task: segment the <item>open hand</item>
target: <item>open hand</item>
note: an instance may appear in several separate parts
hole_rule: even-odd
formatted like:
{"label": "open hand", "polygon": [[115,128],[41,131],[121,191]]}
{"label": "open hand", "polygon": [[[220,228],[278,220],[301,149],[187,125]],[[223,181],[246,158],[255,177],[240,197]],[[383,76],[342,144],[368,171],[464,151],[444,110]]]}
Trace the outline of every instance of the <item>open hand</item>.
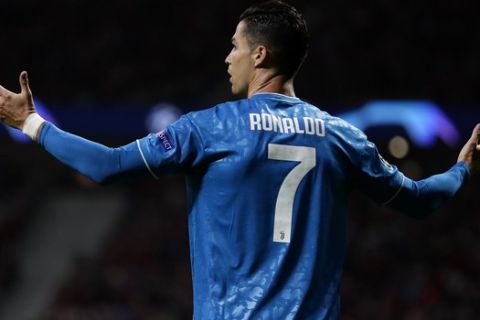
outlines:
{"label": "open hand", "polygon": [[13,127],[22,130],[23,128],[24,122],[28,115],[36,112],[32,94],[28,81],[28,75],[26,71],[22,71],[19,78],[21,88],[21,92],[18,94],[11,92],[0,85],[0,120]]}
{"label": "open hand", "polygon": [[463,147],[460,153],[458,158],[458,162],[462,161],[466,162],[470,169],[471,173],[478,173],[480,170],[480,148],[477,143],[480,143],[480,123],[475,126],[475,127],[470,138]]}

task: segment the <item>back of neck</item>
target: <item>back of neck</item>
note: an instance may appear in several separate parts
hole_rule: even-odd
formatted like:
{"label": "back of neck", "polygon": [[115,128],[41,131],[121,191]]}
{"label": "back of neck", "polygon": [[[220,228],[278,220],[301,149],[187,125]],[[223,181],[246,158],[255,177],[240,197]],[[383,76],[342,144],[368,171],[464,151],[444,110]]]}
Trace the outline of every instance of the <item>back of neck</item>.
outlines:
{"label": "back of neck", "polygon": [[248,98],[257,93],[276,93],[288,96],[295,97],[295,95],[293,83],[293,79],[288,79],[282,75],[275,75],[271,76],[266,76],[257,78],[252,81],[249,86],[248,91]]}

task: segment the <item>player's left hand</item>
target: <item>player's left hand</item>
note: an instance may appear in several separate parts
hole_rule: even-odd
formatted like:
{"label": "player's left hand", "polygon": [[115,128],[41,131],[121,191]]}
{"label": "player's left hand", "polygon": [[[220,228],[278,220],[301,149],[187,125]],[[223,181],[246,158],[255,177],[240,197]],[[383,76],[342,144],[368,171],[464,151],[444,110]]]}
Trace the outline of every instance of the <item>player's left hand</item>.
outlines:
{"label": "player's left hand", "polygon": [[36,112],[32,94],[29,85],[27,71],[22,71],[19,78],[21,88],[21,92],[17,94],[6,89],[0,85],[0,119],[5,123],[15,128],[22,130],[26,118],[32,113]]}
{"label": "player's left hand", "polygon": [[463,147],[458,157],[458,162],[463,161],[469,166],[471,173],[478,173],[480,170],[480,146],[477,144],[480,143],[480,123],[475,126],[475,127],[470,138]]}

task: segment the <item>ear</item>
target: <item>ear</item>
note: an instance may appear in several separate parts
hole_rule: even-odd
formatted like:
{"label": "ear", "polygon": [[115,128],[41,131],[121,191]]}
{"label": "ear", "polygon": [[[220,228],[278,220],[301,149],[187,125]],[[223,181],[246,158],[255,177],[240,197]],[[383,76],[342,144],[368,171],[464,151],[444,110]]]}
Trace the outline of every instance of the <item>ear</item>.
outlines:
{"label": "ear", "polygon": [[252,52],[252,59],[256,68],[261,67],[265,65],[268,57],[268,51],[266,47],[262,45],[258,45]]}

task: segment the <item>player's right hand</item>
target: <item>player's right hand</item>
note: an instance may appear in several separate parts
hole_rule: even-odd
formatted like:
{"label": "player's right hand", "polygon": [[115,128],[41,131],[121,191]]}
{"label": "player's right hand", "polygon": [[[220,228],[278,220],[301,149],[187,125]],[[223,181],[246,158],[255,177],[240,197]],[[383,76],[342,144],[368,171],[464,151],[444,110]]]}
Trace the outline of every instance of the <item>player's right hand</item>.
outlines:
{"label": "player's right hand", "polygon": [[458,162],[463,161],[469,166],[471,173],[478,173],[480,170],[480,150],[478,146],[480,139],[480,123],[475,126],[475,127],[470,138],[463,147],[458,157]]}
{"label": "player's right hand", "polygon": [[22,130],[26,118],[31,114],[36,112],[32,94],[29,86],[28,75],[26,71],[22,71],[19,78],[21,88],[21,92],[17,94],[0,86],[0,119],[5,123],[15,128]]}

